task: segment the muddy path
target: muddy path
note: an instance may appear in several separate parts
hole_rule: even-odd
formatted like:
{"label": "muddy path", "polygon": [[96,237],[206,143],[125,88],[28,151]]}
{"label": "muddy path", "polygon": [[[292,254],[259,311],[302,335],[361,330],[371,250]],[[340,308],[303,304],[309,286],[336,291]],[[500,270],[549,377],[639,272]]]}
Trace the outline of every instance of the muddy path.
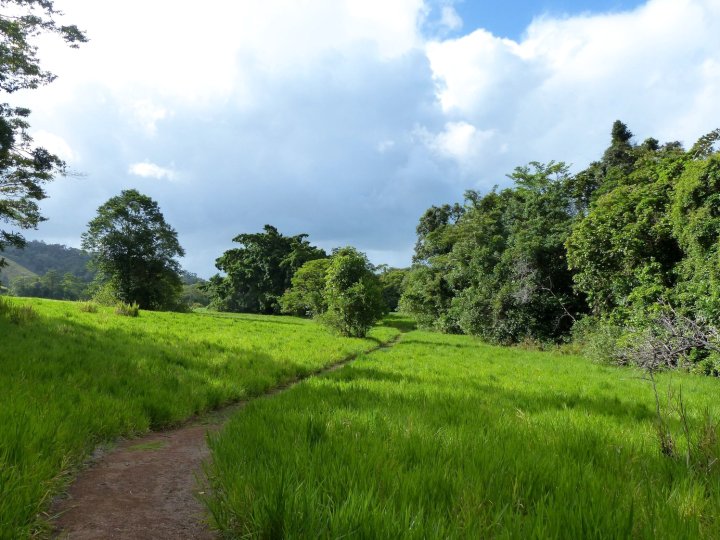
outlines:
{"label": "muddy path", "polygon": [[[245,406],[245,400],[196,419],[176,429],[150,433],[142,437],[123,441],[107,452],[99,451],[63,496],[57,498],[50,511],[54,528],[53,537],[67,540],[126,539],[211,539],[216,537],[209,527],[203,506],[197,498],[206,488],[202,474],[202,464],[210,455],[207,443],[207,433],[221,428],[226,420]],[[307,378],[338,369],[356,359],[360,354],[356,354],[325,368],[272,389],[255,399],[267,398],[286,390]],[[395,344],[397,339],[361,354],[366,354]]]}

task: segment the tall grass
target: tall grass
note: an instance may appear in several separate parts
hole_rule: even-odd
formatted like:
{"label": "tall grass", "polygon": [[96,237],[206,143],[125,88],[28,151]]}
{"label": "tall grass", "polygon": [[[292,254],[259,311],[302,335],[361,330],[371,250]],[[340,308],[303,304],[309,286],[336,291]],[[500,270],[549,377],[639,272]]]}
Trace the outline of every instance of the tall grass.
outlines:
{"label": "tall grass", "polygon": [[[233,418],[223,431],[211,440],[212,462],[207,468],[213,494],[206,502],[218,529],[228,538],[680,538],[720,538],[720,476],[716,467],[703,471],[686,466],[685,460],[667,458],[658,447],[652,390],[634,370],[597,365],[575,356],[487,346],[467,337],[411,332],[391,349],[370,354],[334,373],[307,381],[272,400],[256,401]],[[672,375],[672,386],[681,386],[692,426],[706,426],[705,411],[719,418],[718,380]],[[678,438],[682,429],[677,417],[669,423]],[[666,375],[659,379],[663,392],[671,382]],[[718,455],[717,439],[708,454]]]}
{"label": "tall grass", "polygon": [[[144,312],[137,318],[116,315],[112,307],[88,307],[77,303],[32,299],[6,299],[4,314],[0,314],[0,538],[25,538],[38,526],[37,517],[79,463],[98,443],[172,425],[195,414],[237,400],[259,394],[280,383],[311,372],[351,354],[366,351],[398,334],[396,329],[376,327],[367,339],[337,338],[312,322],[294,318],[239,315],[158,313]],[[9,315],[22,305],[38,316],[14,325]]]}

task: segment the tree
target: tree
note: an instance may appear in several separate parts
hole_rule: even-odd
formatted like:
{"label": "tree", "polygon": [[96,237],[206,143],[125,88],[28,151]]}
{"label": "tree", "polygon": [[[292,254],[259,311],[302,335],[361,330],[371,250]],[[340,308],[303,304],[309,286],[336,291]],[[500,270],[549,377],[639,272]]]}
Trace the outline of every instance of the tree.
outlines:
{"label": "tree", "polygon": [[386,313],[380,282],[366,256],[351,246],[336,250],[333,254],[328,268],[324,295],[327,303],[327,310],[321,318],[322,322],[342,335],[353,337],[364,337],[372,326]]}
{"label": "tree", "polygon": [[327,271],[330,264],[330,259],[316,259],[307,262],[297,270],[291,281],[292,285],[280,298],[281,312],[301,316],[318,316],[326,311],[327,305],[324,295]]}
{"label": "tree", "polygon": [[397,311],[399,302],[403,292],[405,279],[409,272],[409,269],[385,268],[379,275],[380,282],[382,286],[382,292],[384,301],[389,311]]}
{"label": "tree", "polygon": [[[35,228],[44,218],[40,214],[38,202],[46,197],[43,186],[57,175],[65,173],[65,163],[43,148],[33,146],[31,137],[27,133],[29,126],[27,119],[30,113],[27,108],[10,106],[6,103],[0,103],[0,222],[21,229]],[[32,39],[43,33],[57,34],[72,48],[86,41],[85,35],[75,26],[62,26],[54,19],[62,14],[54,8],[53,0],[0,0],[0,8],[13,12],[0,14],[0,91],[11,93],[23,89],[33,89],[51,82],[56,76],[41,69],[37,55],[37,47],[32,44]],[[23,247],[24,237],[17,231],[0,230],[0,252],[7,246]],[[5,261],[0,257],[0,269]]]}
{"label": "tree", "polygon": [[82,246],[93,254],[93,264],[99,272],[100,280],[110,284],[114,289],[119,300],[128,303],[137,303],[143,309],[166,309],[175,307],[182,285],[179,265],[175,258],[185,254],[178,241],[176,231],[167,224],[156,202],[133,189],[122,191],[120,195],[112,198],[98,208],[98,215],[88,225],[88,229],[82,236]]}
{"label": "tree", "polygon": [[326,253],[321,249],[311,245],[306,239],[308,235],[304,234],[288,237],[283,235],[273,226],[265,225],[264,232],[252,234],[241,234],[232,239],[242,247],[226,251],[216,262],[216,267],[227,275],[223,277],[218,274],[209,280],[207,287],[213,298],[212,306],[222,311],[248,312],[272,314],[281,313],[280,298],[291,285],[291,280],[297,270],[308,261],[327,257]]}

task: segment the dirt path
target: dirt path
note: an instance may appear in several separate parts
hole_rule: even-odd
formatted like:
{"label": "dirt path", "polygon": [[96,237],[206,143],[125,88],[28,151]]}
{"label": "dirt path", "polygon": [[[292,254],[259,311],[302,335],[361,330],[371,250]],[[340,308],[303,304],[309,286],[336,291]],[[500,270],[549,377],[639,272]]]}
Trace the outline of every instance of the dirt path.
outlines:
{"label": "dirt path", "polygon": [[[204,491],[201,473],[202,462],[210,456],[205,436],[210,431],[219,429],[227,418],[246,404],[241,402],[177,429],[161,432],[154,432],[140,438],[124,441],[111,451],[98,458],[92,465],[82,472],[63,498],[56,501],[50,514],[60,516],[54,521],[56,537],[69,540],[124,539],[215,539],[206,522],[204,508],[197,498],[198,493]],[[354,360],[359,354],[347,358],[309,376],[335,370]],[[268,397],[288,389],[303,379],[299,379],[267,392],[263,397]],[[394,345],[394,341],[372,350]]]}

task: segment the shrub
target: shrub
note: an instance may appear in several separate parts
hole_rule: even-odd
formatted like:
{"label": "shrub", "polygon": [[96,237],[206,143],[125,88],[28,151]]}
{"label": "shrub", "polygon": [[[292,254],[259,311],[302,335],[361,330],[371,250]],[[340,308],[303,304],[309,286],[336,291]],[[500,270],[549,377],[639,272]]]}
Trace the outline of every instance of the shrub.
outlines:
{"label": "shrub", "polygon": [[626,361],[622,358],[620,343],[623,337],[623,332],[622,328],[608,321],[596,317],[588,316],[577,321],[572,328],[572,343],[579,345],[584,355],[592,361],[600,363],[623,363]]}
{"label": "shrub", "polygon": [[383,300],[381,286],[366,256],[352,247],[346,247],[338,250],[334,253],[327,271],[324,295],[327,303],[327,311],[319,317],[322,322],[342,335],[352,337],[364,337],[377,320],[385,314],[385,304]]}
{"label": "shrub", "polygon": [[112,283],[108,282],[100,285],[96,288],[92,295],[92,301],[99,305],[111,307],[116,305],[118,301],[117,289]]}
{"label": "shrub", "polygon": [[135,302],[130,304],[122,302],[116,304],[115,313],[119,315],[131,317],[137,317],[139,314],[139,305]]}
{"label": "shrub", "polygon": [[97,313],[98,311],[98,305],[96,302],[92,301],[85,301],[87,302],[82,302],[79,304],[79,308],[81,312],[93,313]]}

